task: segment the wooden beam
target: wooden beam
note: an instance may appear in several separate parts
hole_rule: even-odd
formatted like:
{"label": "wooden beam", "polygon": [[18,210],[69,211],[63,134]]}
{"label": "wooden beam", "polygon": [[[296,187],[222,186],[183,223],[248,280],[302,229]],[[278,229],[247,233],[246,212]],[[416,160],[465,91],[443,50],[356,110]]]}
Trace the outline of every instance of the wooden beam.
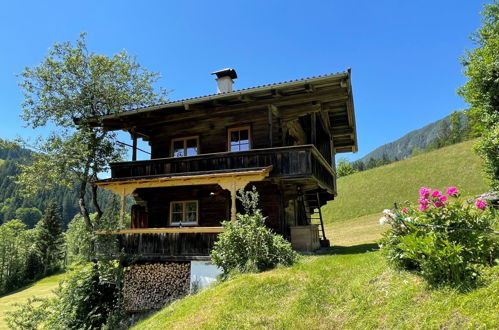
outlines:
{"label": "wooden beam", "polygon": [[180,227],[158,228],[145,228],[123,229],[115,231],[97,231],[96,234],[146,234],[169,233],[220,233],[224,231],[224,227],[200,227],[195,226],[191,227]]}
{"label": "wooden beam", "polygon": [[316,114],[315,112],[311,114],[311,144],[316,145],[317,139],[317,125]]}
{"label": "wooden beam", "polygon": [[269,105],[268,108],[268,129],[269,147],[271,148],[273,147],[273,143],[272,139],[273,135],[273,129],[272,120],[273,122],[272,113],[272,106]]}
{"label": "wooden beam", "polygon": [[134,129],[132,129],[132,138],[133,142],[132,151],[132,161],[136,161],[137,159],[137,137],[136,130]]}

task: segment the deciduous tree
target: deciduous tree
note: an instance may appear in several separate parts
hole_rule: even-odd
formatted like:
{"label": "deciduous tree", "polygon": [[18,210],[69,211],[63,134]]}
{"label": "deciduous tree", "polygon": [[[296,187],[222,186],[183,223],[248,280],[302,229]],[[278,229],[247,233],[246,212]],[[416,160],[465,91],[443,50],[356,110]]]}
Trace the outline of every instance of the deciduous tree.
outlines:
{"label": "deciduous tree", "polygon": [[468,50],[462,61],[464,73],[469,80],[457,92],[471,105],[468,113],[471,123],[472,134],[480,136],[476,149],[485,161],[486,172],[490,179],[493,188],[499,189],[499,2],[495,0],[490,4],[486,4],[482,16],[482,25],[478,31],[471,36],[477,47],[472,50]]}
{"label": "deciduous tree", "polygon": [[120,160],[124,154],[124,150],[115,143],[117,138],[116,134],[91,125],[89,120],[103,116],[116,114],[126,110],[162,102],[165,94],[164,90],[156,91],[152,86],[159,78],[158,73],[150,72],[137,63],[135,58],[123,51],[110,57],[88,51],[84,33],[74,45],[70,42],[56,43],[47,56],[38,66],[27,68],[22,72],[20,85],[24,92],[25,97],[22,117],[28,125],[33,128],[48,126],[53,129],[48,138],[42,139],[35,145],[39,152],[35,154],[33,164],[23,166],[17,181],[23,185],[25,193],[33,193],[41,189],[57,185],[72,186],[76,180],[79,185],[79,207],[87,226],[92,230],[103,214],[97,198],[97,188],[91,187],[92,202],[97,214],[94,224],[91,219],[85,200],[88,183],[97,178],[98,173],[107,171],[109,162]]}

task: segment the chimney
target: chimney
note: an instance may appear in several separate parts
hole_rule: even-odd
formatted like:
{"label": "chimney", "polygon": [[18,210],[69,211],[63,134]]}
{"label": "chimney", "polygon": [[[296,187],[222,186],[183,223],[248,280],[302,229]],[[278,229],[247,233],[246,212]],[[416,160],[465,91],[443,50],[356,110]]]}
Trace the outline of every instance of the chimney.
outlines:
{"label": "chimney", "polygon": [[217,93],[227,93],[232,91],[233,82],[234,81],[232,80],[237,78],[237,74],[235,70],[230,68],[226,68],[221,70],[213,72],[211,73],[216,75],[218,77],[216,78],[217,84]]}

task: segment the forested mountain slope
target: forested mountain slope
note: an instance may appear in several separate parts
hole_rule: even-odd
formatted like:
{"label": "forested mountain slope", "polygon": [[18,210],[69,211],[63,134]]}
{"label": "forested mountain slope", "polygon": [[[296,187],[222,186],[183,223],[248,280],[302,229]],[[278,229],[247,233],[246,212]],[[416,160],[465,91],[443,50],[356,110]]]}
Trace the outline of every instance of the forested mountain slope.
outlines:
{"label": "forested mountain slope", "polygon": [[[378,159],[382,159],[385,154],[390,160],[406,158],[411,155],[415,148],[423,149],[427,147],[441,135],[450,134],[451,126],[451,115],[450,115],[442,119],[429,124],[419,129],[410,132],[397,140],[381,146],[372,151],[358,160],[360,160],[367,164],[371,158]],[[462,131],[466,130],[467,118],[462,112],[459,115],[459,130]]]}
{"label": "forested mountain slope", "polygon": [[[32,151],[4,143],[0,140],[0,224],[6,221],[14,219],[19,215],[18,209],[35,208],[43,212],[50,201],[54,199],[61,209],[65,226],[79,211],[78,202],[78,196],[76,187],[71,189],[64,187],[59,187],[52,189],[45,189],[31,197],[22,196],[20,192],[20,188],[15,182],[14,176],[19,172],[17,164],[29,162],[32,156]],[[109,192],[105,191],[101,191],[100,196],[101,205],[105,208],[110,205],[113,195]],[[33,223],[27,223],[30,227]],[[93,212],[92,206],[89,211]]]}

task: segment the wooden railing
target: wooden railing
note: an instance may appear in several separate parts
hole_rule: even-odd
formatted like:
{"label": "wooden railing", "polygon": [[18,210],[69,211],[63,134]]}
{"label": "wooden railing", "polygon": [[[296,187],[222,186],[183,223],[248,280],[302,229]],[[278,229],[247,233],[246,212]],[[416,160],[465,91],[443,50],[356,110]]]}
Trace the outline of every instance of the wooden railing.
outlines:
{"label": "wooden railing", "polygon": [[134,256],[141,260],[189,260],[208,257],[217,239],[219,233],[208,232],[204,233],[179,233],[159,232],[157,233],[129,233],[117,235],[120,249],[124,253],[129,256]]}
{"label": "wooden railing", "polygon": [[111,163],[111,173],[113,179],[121,178],[142,177],[170,174],[175,175],[186,173],[231,170],[272,166],[271,177],[294,178],[302,178],[313,177],[335,192],[335,173],[331,166],[313,145],[296,146],[261,149],[255,149],[247,151],[204,154],[194,156],[173,158],[165,158],[139,161]]}

